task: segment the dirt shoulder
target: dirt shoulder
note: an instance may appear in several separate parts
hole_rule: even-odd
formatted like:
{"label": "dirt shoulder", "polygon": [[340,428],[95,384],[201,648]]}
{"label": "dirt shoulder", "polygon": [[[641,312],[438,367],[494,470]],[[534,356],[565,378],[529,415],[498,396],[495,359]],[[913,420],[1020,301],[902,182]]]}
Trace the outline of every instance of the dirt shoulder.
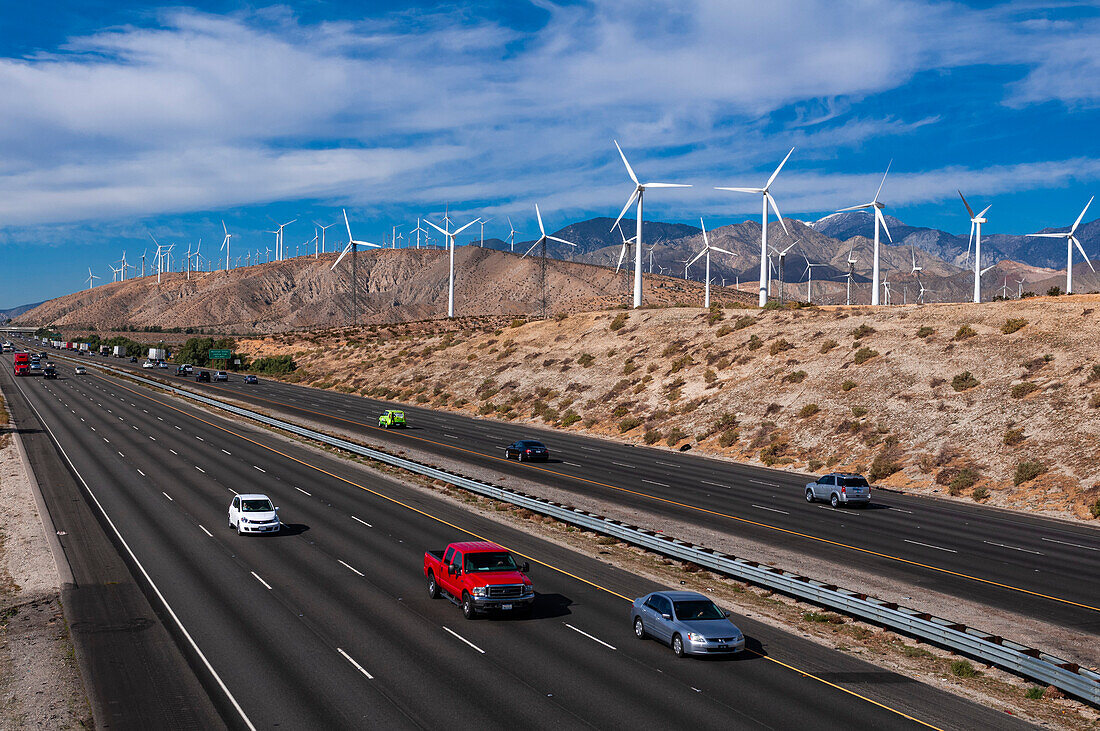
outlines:
{"label": "dirt shoulder", "polygon": [[0,419],[0,514],[5,518],[0,523],[0,669],[0,729],[53,729],[90,728],[93,723],[61,603],[61,585],[54,559],[46,539],[24,463],[20,456],[5,413]]}

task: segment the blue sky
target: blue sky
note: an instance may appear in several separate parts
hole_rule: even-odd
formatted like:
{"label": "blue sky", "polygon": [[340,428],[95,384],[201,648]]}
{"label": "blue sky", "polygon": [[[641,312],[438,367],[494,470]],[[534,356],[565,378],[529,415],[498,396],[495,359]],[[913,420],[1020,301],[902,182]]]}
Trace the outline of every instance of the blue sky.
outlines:
{"label": "blue sky", "polygon": [[127,250],[131,262],[147,245],[149,232],[184,249],[202,237],[204,253],[218,247],[224,218],[239,252],[271,246],[271,218],[303,221],[288,228],[288,246],[313,238],[311,218],[332,223],[346,205],[358,237],[379,241],[396,223],[410,229],[418,214],[438,219],[449,202],[453,218],[493,217],[485,235],[504,237],[507,215],[528,237],[534,231],[533,204],[539,202],[550,229],[596,215],[616,215],[632,189],[611,140],[619,139],[641,179],[691,183],[691,190],[657,191],[647,199],[647,218],[721,226],[759,215],[757,198],[712,190],[715,185],[759,186],[791,146],[798,148],[772,189],[785,216],[809,219],[870,199],[888,160],[895,162],[883,195],[889,213],[909,223],[965,233],[970,229],[955,188],[979,206],[993,202],[986,233],[1021,233],[1071,223],[1100,182],[1100,3],[1024,2],[943,3],[924,0],[797,0],[765,3],[728,0],[616,0],[609,2],[489,2],[456,4],[313,2],[266,6],[228,1],[166,6],[83,0],[73,2],[4,4],[0,22],[0,309],[79,290],[89,268],[109,282],[108,264]]}

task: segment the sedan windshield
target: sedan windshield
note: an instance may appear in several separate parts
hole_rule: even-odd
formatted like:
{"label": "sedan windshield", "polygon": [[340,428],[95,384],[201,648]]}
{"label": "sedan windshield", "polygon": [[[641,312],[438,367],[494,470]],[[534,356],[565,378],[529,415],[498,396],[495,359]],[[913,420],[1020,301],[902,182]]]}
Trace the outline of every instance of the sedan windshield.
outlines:
{"label": "sedan windshield", "polygon": [[844,486],[855,487],[860,487],[869,486],[865,478],[861,477],[850,477],[848,478],[842,478],[840,483]]}
{"label": "sedan windshield", "polygon": [[675,601],[674,605],[677,618],[684,621],[700,620],[725,619],[725,614],[714,603],[708,600],[689,600],[685,601]]}
{"label": "sedan windshield", "polygon": [[464,572],[514,571],[518,569],[512,556],[506,552],[487,552],[468,554],[464,558]]}
{"label": "sedan windshield", "polygon": [[242,501],[242,511],[247,512],[269,512],[274,510],[274,509],[270,501],[265,499],[251,499]]}

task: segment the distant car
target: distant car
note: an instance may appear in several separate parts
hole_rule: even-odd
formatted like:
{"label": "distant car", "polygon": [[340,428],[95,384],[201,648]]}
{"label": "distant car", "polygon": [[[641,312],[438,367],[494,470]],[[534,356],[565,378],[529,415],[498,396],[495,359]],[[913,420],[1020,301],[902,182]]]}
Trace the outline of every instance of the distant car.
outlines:
{"label": "distant car", "polygon": [[193,365],[189,364],[185,364],[181,366],[184,370],[188,374],[192,373],[193,369]]}
{"label": "distant car", "polygon": [[378,423],[379,427],[390,428],[407,428],[406,418],[404,412],[400,410],[387,409],[378,419]]}
{"label": "distant car", "polygon": [[167,369],[169,366],[167,362],[165,361],[158,361],[157,366],[159,368],[163,369]]}
{"label": "distant car", "polygon": [[177,366],[175,374],[178,376],[188,375],[185,366],[181,365]]}
{"label": "distant car", "polygon": [[53,365],[47,364],[43,370],[43,378],[50,379],[57,379],[57,373],[55,368]]}
{"label": "distant car", "polygon": [[210,372],[204,370],[195,375],[195,380],[198,382],[211,382]]}
{"label": "distant car", "polygon": [[817,500],[827,500],[833,508],[843,505],[865,505],[869,503],[871,498],[871,487],[865,478],[858,474],[850,473],[831,473],[821,477],[817,481],[807,484],[805,492],[806,500],[811,503]]}
{"label": "distant car", "polygon": [[88,372],[84,366],[79,365],[75,367],[74,371],[76,375],[84,375]]}
{"label": "distant car", "polygon": [[227,372],[223,371],[218,371],[214,374],[213,381],[227,381],[229,380]]}
{"label": "distant car", "polygon": [[257,376],[250,374],[244,376],[243,382],[246,384],[257,384],[258,380]]}
{"label": "distant car", "polygon": [[141,367],[145,369],[149,369],[154,367],[154,363],[149,360],[147,360],[143,362]]}
{"label": "distant car", "polygon": [[129,360],[129,362],[133,363],[137,363],[138,362],[138,358],[135,356],[131,356]]}
{"label": "distant car", "polygon": [[542,443],[534,440],[519,440],[505,447],[506,459],[516,458],[519,462],[526,461],[547,461],[549,457],[549,451]]}
{"label": "distant car", "polygon": [[234,497],[229,507],[228,514],[229,527],[235,529],[239,535],[250,533],[277,533],[281,528],[281,523],[277,512],[279,508],[275,507],[269,497],[263,494],[242,494]]}
{"label": "distant car", "polygon": [[716,606],[711,599],[700,593],[688,591],[659,591],[634,600],[631,607],[631,620],[636,639],[651,637],[670,645],[677,656],[694,655],[729,654],[744,651],[745,641],[743,633],[729,618],[729,613]]}

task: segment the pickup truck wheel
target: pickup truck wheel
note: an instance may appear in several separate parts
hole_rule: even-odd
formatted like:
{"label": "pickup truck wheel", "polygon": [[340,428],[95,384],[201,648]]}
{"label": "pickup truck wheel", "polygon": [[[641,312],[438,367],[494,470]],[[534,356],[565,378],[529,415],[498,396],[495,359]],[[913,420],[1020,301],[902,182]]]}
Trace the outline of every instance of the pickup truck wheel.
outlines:
{"label": "pickup truck wheel", "polygon": [[464,617],[468,620],[474,619],[476,615],[476,611],[474,603],[471,596],[467,592],[463,592],[462,599],[462,610]]}
{"label": "pickup truck wheel", "polygon": [[430,572],[428,576],[428,591],[430,599],[437,599],[439,596],[439,589],[434,574]]}
{"label": "pickup truck wheel", "polygon": [[637,639],[642,640],[646,639],[647,636],[642,619],[639,617],[635,617],[634,622],[634,634]]}
{"label": "pickup truck wheel", "polygon": [[838,494],[832,493],[830,500],[830,504],[833,508],[837,508],[840,502]]}
{"label": "pickup truck wheel", "polygon": [[807,489],[805,495],[807,502],[812,503],[814,502],[814,493],[812,489]]}
{"label": "pickup truck wheel", "polygon": [[672,649],[674,653],[678,658],[682,658],[684,655],[684,647],[682,638],[679,634],[675,634],[672,639]]}

